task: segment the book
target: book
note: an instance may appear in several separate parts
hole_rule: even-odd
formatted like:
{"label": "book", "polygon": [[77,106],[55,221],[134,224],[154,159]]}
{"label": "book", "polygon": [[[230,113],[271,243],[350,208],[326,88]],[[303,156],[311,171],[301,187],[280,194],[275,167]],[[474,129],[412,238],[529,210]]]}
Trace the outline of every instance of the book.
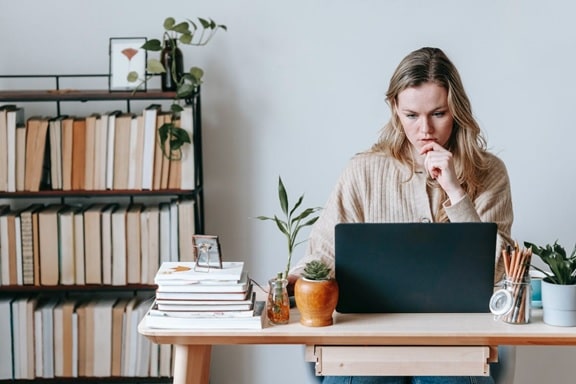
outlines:
{"label": "book", "polygon": [[94,190],[106,190],[106,167],[107,153],[108,131],[108,127],[109,117],[107,112],[97,117],[94,147],[94,171],[93,184]]}
{"label": "book", "polygon": [[39,213],[39,233],[40,265],[41,274],[40,279],[41,285],[53,286],[59,284],[60,269],[59,254],[59,213],[65,206],[58,204],[52,204],[42,209]]}
{"label": "book", "polygon": [[[163,145],[164,151],[161,156],[162,157],[160,173],[160,184],[159,189],[168,189],[169,173],[170,169],[172,152],[170,148],[170,137],[167,139]],[[173,118],[171,113],[162,113],[163,124],[173,124]],[[160,149],[162,145],[159,140]]]}
{"label": "book", "polygon": [[85,208],[79,208],[74,216],[74,245],[75,267],[75,281],[77,285],[81,285],[85,284],[86,278],[85,267],[85,247],[84,214]]}
{"label": "book", "polygon": [[138,325],[147,313],[150,305],[148,300],[140,302],[135,309],[134,313],[133,322],[130,331],[135,333],[136,345],[136,362],[134,376],[139,377],[145,377],[149,375],[150,363],[150,352],[152,344],[150,340],[142,335],[138,331]]}
{"label": "book", "polygon": [[95,203],[88,207],[84,212],[84,256],[85,261],[84,265],[85,269],[85,284],[102,284],[102,245],[101,243],[102,229],[101,219],[102,213],[108,205],[104,203]]}
{"label": "book", "polygon": [[131,189],[142,190],[142,167],[143,157],[144,135],[144,119],[142,115],[134,117],[131,122],[130,131],[128,165],[128,177],[127,188]]}
{"label": "book", "polygon": [[16,285],[23,285],[23,267],[21,232],[21,220],[19,211],[17,211],[14,219],[15,233],[15,254],[16,276]]}
{"label": "book", "polygon": [[71,190],[81,190],[85,189],[86,185],[86,119],[80,117],[75,119],[74,117],[72,129],[72,147],[71,170]]}
{"label": "book", "polygon": [[88,349],[87,345],[88,341],[88,331],[87,329],[89,325],[87,307],[91,305],[89,301],[79,302],[75,311],[77,315],[77,339],[76,346],[77,354],[76,358],[77,364],[77,372],[78,376],[87,376],[88,354]]}
{"label": "book", "polygon": [[99,114],[91,114],[85,118],[85,164],[84,179],[85,183],[84,190],[94,190],[94,180],[95,160],[96,142],[97,122],[99,118]]}
{"label": "book", "polygon": [[55,306],[54,311],[54,375],[57,377],[72,377],[73,373],[72,369],[73,363],[73,327],[72,320],[76,301],[72,299],[66,299],[61,301]]}
{"label": "book", "polygon": [[45,172],[44,167],[50,164],[45,164],[45,158],[48,140],[47,141],[48,125],[48,119],[43,117],[32,117],[27,120],[26,129],[26,150],[24,190],[36,192],[45,187]]}
{"label": "book", "polygon": [[[235,306],[236,311],[240,308],[249,309],[254,300],[254,295],[251,285],[246,292],[240,292],[230,293],[226,292],[212,293],[206,293],[202,292],[198,293],[184,292],[156,292],[156,300],[160,309],[171,310],[185,310],[186,306],[189,310],[231,310],[231,308],[226,309],[225,306]],[[215,307],[211,309],[209,307]]]}
{"label": "book", "polygon": [[92,311],[93,319],[93,354],[94,358],[92,376],[101,377],[106,377],[111,375],[112,357],[112,325],[113,307],[116,302],[115,298],[104,298],[96,301]]}
{"label": "book", "polygon": [[7,135],[6,114],[9,107],[17,107],[14,105],[2,105],[0,108],[0,191],[6,192],[8,187],[8,150],[7,145],[8,140]]}
{"label": "book", "polygon": [[114,175],[113,180],[113,189],[120,190],[124,190],[128,188],[129,167],[130,160],[129,156],[130,150],[130,133],[133,115],[129,113],[125,113],[116,117],[115,127],[114,150],[114,162],[113,171]]}
{"label": "book", "polygon": [[178,252],[180,261],[194,261],[194,250],[190,245],[191,237],[195,232],[195,201],[191,199],[186,200],[182,199],[177,201],[178,209]]}
{"label": "book", "polygon": [[149,310],[149,314],[155,316],[161,316],[179,318],[208,318],[231,317],[250,317],[254,315],[254,305],[250,308],[246,310],[206,311],[182,310],[183,311],[165,310],[160,310],[156,302]]}
{"label": "book", "polygon": [[43,204],[35,203],[37,204],[32,204],[20,211],[21,229],[22,264],[23,284],[26,285],[31,285],[35,284],[35,259],[34,255],[35,251],[35,246],[34,242],[38,240],[35,235],[34,230],[33,217],[37,212],[43,208]]}
{"label": "book", "polygon": [[62,190],[68,191],[72,189],[72,171],[74,138],[73,140],[74,130],[74,117],[67,116],[62,119],[61,128],[61,148],[62,176]]}
{"label": "book", "polygon": [[190,190],[195,189],[196,185],[195,163],[194,136],[194,115],[193,111],[194,105],[185,105],[182,112],[180,114],[180,125],[188,134],[191,140],[191,144],[186,144],[182,146],[182,153],[180,169],[181,177],[180,175],[181,184],[181,188],[185,190]]}
{"label": "book", "polygon": [[127,281],[127,267],[126,263],[127,257],[126,231],[127,209],[128,209],[127,205],[119,205],[112,213],[111,221],[112,231],[112,285],[125,285]]}
{"label": "book", "polygon": [[266,316],[264,311],[265,305],[265,301],[256,301],[254,304],[254,312],[252,316],[240,317],[211,316],[203,317],[191,317],[159,316],[154,314],[149,311],[145,318],[146,326],[152,328],[182,330],[193,330],[197,329],[201,330],[212,329],[260,329],[264,328],[266,323],[265,318]]}
{"label": "book", "polygon": [[161,108],[160,104],[153,104],[144,109],[143,113],[144,123],[144,131],[142,173],[142,189],[147,190],[152,189],[153,176],[154,172],[154,165],[157,130],[157,115]]}
{"label": "book", "polygon": [[222,269],[216,268],[198,267],[195,262],[184,262],[166,262],[162,263],[155,277],[155,283],[159,285],[166,281],[180,280],[184,282],[213,280],[220,281],[225,280],[240,281],[244,268],[244,261],[222,261]]}
{"label": "book", "polygon": [[118,204],[111,204],[102,210],[101,217],[101,252],[102,274],[102,284],[108,285],[112,285],[112,253],[113,249],[112,240],[113,235],[112,232],[112,215]]}
{"label": "book", "polygon": [[24,109],[20,107],[16,107],[12,108],[8,108],[6,114],[7,142],[7,192],[16,192],[16,182],[17,176],[16,169],[17,153],[16,155],[17,144],[16,137],[19,127],[25,126]]}
{"label": "book", "polygon": [[143,249],[146,248],[148,260],[148,273],[142,282],[146,284],[154,284],[154,277],[159,268],[160,264],[160,214],[158,205],[152,205],[145,208],[144,215],[145,221],[147,225],[147,237],[142,241]]}
{"label": "book", "polygon": [[137,341],[136,342],[137,333],[134,324],[136,323],[135,319],[137,316],[134,312],[141,300],[140,298],[134,297],[126,304],[123,325],[122,345],[124,346],[122,353],[121,368],[122,376],[135,376],[136,355]]}
{"label": "book", "polygon": [[159,208],[160,214],[159,233],[160,265],[164,262],[173,261],[171,255],[170,239],[171,225],[170,220],[171,222],[170,203],[160,203]]}
{"label": "book", "polygon": [[106,159],[106,189],[114,189],[114,178],[115,156],[116,125],[116,121],[117,117],[121,115],[121,111],[117,110],[108,113],[108,129]]}
{"label": "book", "polygon": [[167,292],[186,293],[235,293],[248,291],[250,284],[250,279],[247,271],[243,271],[241,277],[238,281],[234,280],[212,281],[213,280],[201,281],[166,280],[159,283],[156,292],[169,293]]}
{"label": "book", "polygon": [[[41,364],[37,365],[36,375],[45,378],[54,378],[54,308],[58,302],[56,298],[40,301],[35,310],[35,320],[38,310],[40,313],[40,326],[35,329],[40,328],[41,342],[41,347],[40,351],[36,350],[36,356],[41,355]],[[40,337],[35,333],[33,338],[37,341]],[[39,365],[41,369],[39,373],[38,371]]]}
{"label": "book", "polygon": [[122,343],[125,330],[123,322],[124,322],[124,316],[127,305],[131,299],[129,298],[119,298],[116,302],[112,309],[112,330],[111,337],[112,341],[111,350],[112,361],[111,368],[111,375],[117,377],[122,375],[121,365],[122,357],[123,345]]}
{"label": "book", "polygon": [[51,185],[53,190],[61,190],[63,186],[62,183],[62,125],[63,115],[49,120],[49,129],[50,151],[50,165]]}
{"label": "book", "polygon": [[59,280],[61,285],[71,285],[75,284],[75,278],[76,274],[75,261],[74,228],[75,230],[74,217],[76,210],[74,207],[66,207],[58,212],[58,244],[60,268],[59,273]]}
{"label": "book", "polygon": [[153,170],[152,189],[157,190],[162,189],[162,180],[164,168],[164,162],[169,160],[165,156],[163,152],[162,145],[160,141],[160,137],[158,131],[164,124],[169,122],[164,119],[168,118],[169,120],[170,112],[164,111],[158,111],[156,118],[155,148]]}
{"label": "book", "polygon": [[3,285],[16,285],[18,278],[17,274],[16,257],[16,212],[2,205],[2,209],[0,212],[0,264],[1,276],[0,283]]}
{"label": "book", "polygon": [[11,298],[0,298],[0,340],[3,340],[0,344],[0,380],[9,380],[13,379],[12,365],[13,357],[12,321],[11,306]]}
{"label": "book", "polygon": [[129,206],[127,213],[126,230],[126,238],[127,250],[126,255],[127,271],[127,284],[137,284],[141,283],[141,267],[142,263],[141,254],[141,237],[140,222],[141,224],[140,216],[143,208],[143,204],[138,203],[134,203]]}
{"label": "book", "polygon": [[25,124],[16,126],[16,191],[25,191],[25,174],[26,152],[26,136],[27,128]]}

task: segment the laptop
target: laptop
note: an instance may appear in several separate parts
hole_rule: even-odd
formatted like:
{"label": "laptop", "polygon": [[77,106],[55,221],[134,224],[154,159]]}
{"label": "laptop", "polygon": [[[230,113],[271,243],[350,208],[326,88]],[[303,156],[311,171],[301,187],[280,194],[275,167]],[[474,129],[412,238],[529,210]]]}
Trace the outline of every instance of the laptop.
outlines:
{"label": "laptop", "polygon": [[496,249],[497,227],[495,223],[342,223],[335,226],[335,273],[339,286],[339,298],[336,311],[342,313],[480,313],[489,312],[489,302],[494,289],[494,273]]}

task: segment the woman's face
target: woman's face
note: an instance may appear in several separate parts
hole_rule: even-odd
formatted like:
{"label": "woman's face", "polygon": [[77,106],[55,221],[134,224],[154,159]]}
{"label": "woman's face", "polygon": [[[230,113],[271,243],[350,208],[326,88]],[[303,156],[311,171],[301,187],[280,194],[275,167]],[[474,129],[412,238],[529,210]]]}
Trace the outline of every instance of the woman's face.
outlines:
{"label": "woman's face", "polygon": [[419,86],[407,88],[399,93],[397,97],[396,110],[405,133],[415,152],[419,154],[421,149],[426,143],[435,142],[444,147],[447,143],[451,135],[453,127],[453,116],[448,108],[447,89],[432,82],[428,82]]}

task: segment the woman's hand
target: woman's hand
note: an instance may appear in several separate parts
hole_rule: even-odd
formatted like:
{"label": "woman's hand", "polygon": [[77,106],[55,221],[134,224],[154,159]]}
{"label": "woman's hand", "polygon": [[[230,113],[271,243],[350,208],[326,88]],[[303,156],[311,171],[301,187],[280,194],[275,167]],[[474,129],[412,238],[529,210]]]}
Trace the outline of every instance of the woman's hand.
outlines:
{"label": "woman's hand", "polygon": [[433,142],[424,145],[421,149],[420,154],[425,156],[424,162],[424,166],[431,178],[435,179],[446,193],[452,204],[454,204],[464,197],[465,193],[457,178],[454,166],[453,157],[452,153],[437,143]]}

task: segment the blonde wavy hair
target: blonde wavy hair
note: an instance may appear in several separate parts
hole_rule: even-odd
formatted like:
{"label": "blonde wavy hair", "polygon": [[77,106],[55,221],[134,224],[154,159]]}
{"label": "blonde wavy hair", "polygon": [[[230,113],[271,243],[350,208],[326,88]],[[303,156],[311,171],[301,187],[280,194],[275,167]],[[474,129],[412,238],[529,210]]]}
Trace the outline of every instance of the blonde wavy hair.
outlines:
{"label": "blonde wavy hair", "polygon": [[[371,148],[371,152],[382,152],[411,167],[413,175],[415,165],[412,155],[411,145],[406,136],[396,111],[397,95],[408,87],[416,87],[425,83],[431,82],[447,89],[448,107],[454,118],[454,125],[451,136],[446,146],[453,154],[455,169],[459,181],[469,196],[473,199],[478,192],[483,173],[489,169],[486,143],[479,126],[473,116],[470,101],[465,92],[459,73],[454,65],[441,49],[425,47],[409,53],[400,63],[392,76],[386,96],[386,100],[391,109],[392,116],[388,123],[383,128],[377,143]],[[443,208],[437,217],[437,221],[447,221]]]}

